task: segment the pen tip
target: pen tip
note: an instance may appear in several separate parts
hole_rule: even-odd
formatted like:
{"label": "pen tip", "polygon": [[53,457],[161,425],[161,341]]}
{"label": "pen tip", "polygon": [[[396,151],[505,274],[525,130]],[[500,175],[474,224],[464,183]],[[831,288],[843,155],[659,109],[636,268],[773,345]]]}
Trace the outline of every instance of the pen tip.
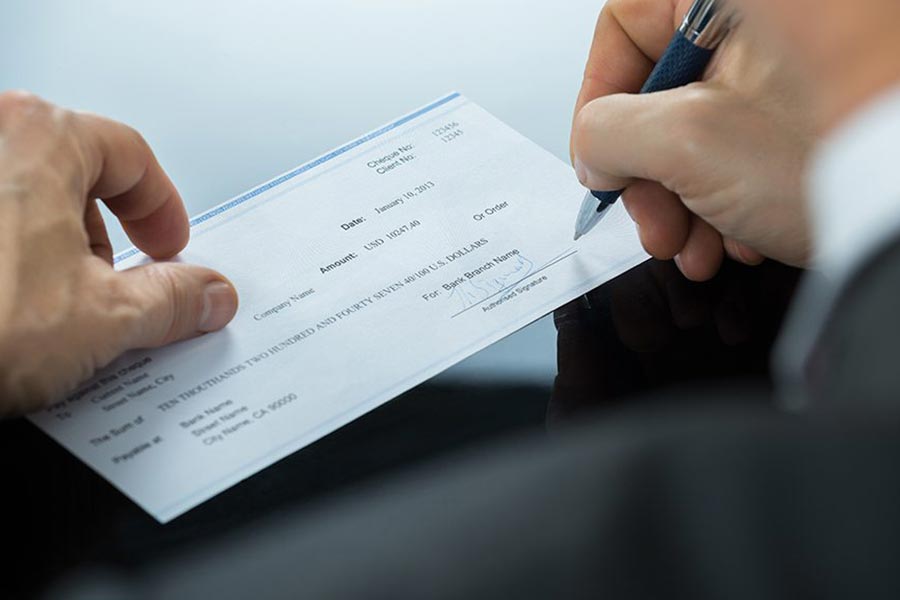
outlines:
{"label": "pen tip", "polygon": [[580,232],[576,232],[574,236],[574,241],[578,242],[577,241],[582,237],[582,234]]}

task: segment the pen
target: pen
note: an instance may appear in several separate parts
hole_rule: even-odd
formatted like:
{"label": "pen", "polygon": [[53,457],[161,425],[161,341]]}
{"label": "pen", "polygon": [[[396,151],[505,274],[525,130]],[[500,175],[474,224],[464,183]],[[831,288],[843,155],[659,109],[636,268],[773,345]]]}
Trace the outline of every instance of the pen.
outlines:
{"label": "pen", "polygon": [[[716,49],[725,38],[737,20],[737,12],[723,0],[695,0],[665,52],[639,93],[645,94],[677,88],[698,81],[702,76]],[[624,190],[610,191],[589,191],[586,195],[576,221],[575,241],[579,240],[601,222],[610,208],[618,201]]]}

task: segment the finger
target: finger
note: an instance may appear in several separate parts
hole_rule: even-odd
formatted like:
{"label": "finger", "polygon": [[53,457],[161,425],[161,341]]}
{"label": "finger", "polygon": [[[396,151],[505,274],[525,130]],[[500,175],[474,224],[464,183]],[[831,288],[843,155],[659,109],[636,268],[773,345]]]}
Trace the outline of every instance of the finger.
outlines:
{"label": "finger", "polygon": [[640,89],[667,46],[679,22],[687,10],[690,0],[669,0],[657,1],[635,0],[610,0],[603,9],[599,17],[576,106],[576,114],[590,101],[605,95],[623,93],[635,93]]}
{"label": "finger", "polygon": [[109,264],[113,265],[113,249],[109,239],[108,233],[96,200],[91,199],[87,202],[84,220],[86,233],[87,233],[91,252],[102,259]]}
{"label": "finger", "polygon": [[711,94],[697,83],[680,88],[646,95],[631,95],[621,94],[603,97],[590,102],[577,114],[572,137],[575,167],[582,184],[591,189],[609,190],[626,188],[634,179],[658,181],[674,192],[679,176],[694,169],[708,148],[700,136],[705,135]]}
{"label": "finger", "polygon": [[85,155],[88,162],[88,170],[92,175],[85,193],[88,198],[100,197],[120,221],[130,239],[139,248],[154,258],[169,258],[184,249],[189,237],[188,217],[181,198],[174,185],[165,173],[146,142],[134,129],[113,121],[89,114],[77,114],[75,120],[85,146]]}
{"label": "finger", "polygon": [[733,239],[727,238],[724,241],[725,251],[732,260],[751,266],[757,266],[763,263],[766,259],[763,255],[744,244]]}
{"label": "finger", "polygon": [[131,306],[135,307],[132,322],[120,335],[123,346],[122,351],[129,349],[159,347],[179,340],[186,339],[223,328],[235,315],[238,304],[237,294],[231,283],[219,273],[203,267],[172,263],[156,263],[127,270],[118,274]]}
{"label": "finger", "polygon": [[693,216],[690,233],[683,249],[675,259],[676,264],[685,276],[692,281],[701,282],[711,280],[718,272],[724,259],[724,250],[721,236],[714,228],[698,217]]}
{"label": "finger", "polygon": [[643,180],[639,180],[629,187],[623,196],[623,202],[628,213],[637,225],[641,242],[646,251],[652,256],[661,260],[670,260],[680,252],[686,243],[691,227],[691,215],[681,202],[680,198],[657,183]]}

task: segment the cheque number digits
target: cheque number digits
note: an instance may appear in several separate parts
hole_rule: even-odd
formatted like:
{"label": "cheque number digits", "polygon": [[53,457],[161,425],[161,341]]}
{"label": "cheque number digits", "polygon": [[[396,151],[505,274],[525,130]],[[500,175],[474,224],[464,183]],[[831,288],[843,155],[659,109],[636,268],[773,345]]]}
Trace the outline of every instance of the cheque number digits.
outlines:
{"label": "cheque number digits", "polygon": [[438,138],[445,143],[450,143],[464,135],[464,132],[458,122],[452,122],[445,124],[432,131],[432,135]]}

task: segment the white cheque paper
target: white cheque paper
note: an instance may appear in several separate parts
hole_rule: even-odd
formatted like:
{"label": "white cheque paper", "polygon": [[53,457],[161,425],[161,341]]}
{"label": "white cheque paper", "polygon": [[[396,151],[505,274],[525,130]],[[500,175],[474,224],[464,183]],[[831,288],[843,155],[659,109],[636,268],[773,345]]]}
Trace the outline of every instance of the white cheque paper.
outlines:
{"label": "white cheque paper", "polygon": [[[576,244],[572,240],[574,220],[584,194],[568,166],[457,93],[451,95],[275,179],[192,220],[192,240],[182,259],[220,270],[234,281],[242,297],[239,312],[227,330],[163,349],[130,353],[109,366],[68,398],[31,418],[37,425],[164,523],[282,458],[311,443],[646,259],[629,220],[620,206],[593,232]],[[118,257],[118,268],[134,267],[148,259],[132,249]]]}

